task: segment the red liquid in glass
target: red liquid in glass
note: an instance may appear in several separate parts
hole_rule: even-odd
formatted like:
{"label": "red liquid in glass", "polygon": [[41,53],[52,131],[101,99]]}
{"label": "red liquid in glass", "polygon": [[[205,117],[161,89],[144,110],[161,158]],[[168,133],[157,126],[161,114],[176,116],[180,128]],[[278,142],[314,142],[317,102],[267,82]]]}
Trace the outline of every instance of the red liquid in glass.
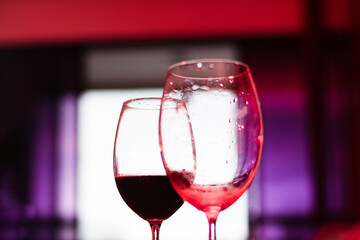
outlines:
{"label": "red liquid in glass", "polygon": [[183,200],[176,192],[171,185],[167,176],[121,176],[115,178],[117,187],[122,197],[126,203],[134,212],[147,221],[162,221],[170,217],[183,204]]}
{"label": "red liquid in glass", "polygon": [[174,187],[180,194],[184,199],[199,210],[206,212],[212,211],[213,210],[220,211],[224,210],[230,206],[239,199],[242,194],[248,189],[254,177],[254,170],[246,173],[239,179],[231,183],[225,184],[203,185],[198,184],[194,184],[194,178],[193,174],[185,172],[180,173],[178,172],[172,172],[170,177]]}

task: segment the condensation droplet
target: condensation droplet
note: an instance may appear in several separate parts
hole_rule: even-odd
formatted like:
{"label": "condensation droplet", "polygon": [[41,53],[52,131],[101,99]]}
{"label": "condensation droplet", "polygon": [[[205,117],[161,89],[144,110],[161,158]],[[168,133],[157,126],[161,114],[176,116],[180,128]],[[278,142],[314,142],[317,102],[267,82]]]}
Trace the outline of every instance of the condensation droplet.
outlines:
{"label": "condensation droplet", "polygon": [[210,71],[211,70],[214,69],[214,64],[210,63],[209,66]]}
{"label": "condensation droplet", "polygon": [[229,123],[233,122],[232,121],[229,117]]}
{"label": "condensation droplet", "polygon": [[173,82],[170,81],[169,84],[172,85],[173,85]]}
{"label": "condensation droplet", "polygon": [[192,90],[196,91],[197,90],[201,87],[197,85],[193,85],[192,88]]}
{"label": "condensation droplet", "polygon": [[234,103],[238,101],[238,98],[234,98],[233,101]]}
{"label": "condensation droplet", "polygon": [[247,105],[250,103],[247,101],[244,103]]}
{"label": "condensation droplet", "polygon": [[244,125],[239,124],[238,126],[238,130],[243,130],[245,128]]}
{"label": "condensation droplet", "polygon": [[264,136],[263,135],[259,135],[257,138],[257,140],[259,143],[263,143],[264,139]]}
{"label": "condensation droplet", "polygon": [[224,87],[224,84],[220,83],[219,85],[220,87]]}
{"label": "condensation droplet", "polygon": [[231,85],[234,81],[234,78],[235,77],[231,76],[229,78],[229,82]]}
{"label": "condensation droplet", "polygon": [[197,71],[201,70],[203,65],[201,65],[203,64],[199,62],[198,64],[197,62],[196,69]]}
{"label": "condensation droplet", "polygon": [[200,89],[206,91],[208,91],[210,88],[207,86],[201,86]]}

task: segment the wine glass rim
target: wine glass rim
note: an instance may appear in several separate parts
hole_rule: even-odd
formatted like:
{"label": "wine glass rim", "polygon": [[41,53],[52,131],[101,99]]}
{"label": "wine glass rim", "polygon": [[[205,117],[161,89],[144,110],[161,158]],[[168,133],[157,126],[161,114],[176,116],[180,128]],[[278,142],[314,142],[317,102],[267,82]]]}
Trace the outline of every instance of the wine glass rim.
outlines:
{"label": "wine glass rim", "polygon": [[187,60],[176,63],[172,65],[168,68],[168,74],[179,78],[185,78],[183,79],[190,78],[200,80],[206,80],[209,78],[207,77],[198,77],[188,76],[177,74],[173,72],[174,69],[182,66],[191,65],[201,63],[224,63],[231,64],[243,67],[245,71],[239,72],[241,73],[231,75],[219,76],[212,77],[212,79],[234,78],[244,75],[249,74],[250,70],[249,66],[245,63],[237,60],[221,58],[201,58],[199,59]]}
{"label": "wine glass rim", "polygon": [[[142,97],[138,98],[135,98],[129,99],[123,102],[123,106],[127,108],[135,109],[150,110],[159,110],[160,108],[161,101],[161,97]],[[134,104],[137,103],[139,104]]]}

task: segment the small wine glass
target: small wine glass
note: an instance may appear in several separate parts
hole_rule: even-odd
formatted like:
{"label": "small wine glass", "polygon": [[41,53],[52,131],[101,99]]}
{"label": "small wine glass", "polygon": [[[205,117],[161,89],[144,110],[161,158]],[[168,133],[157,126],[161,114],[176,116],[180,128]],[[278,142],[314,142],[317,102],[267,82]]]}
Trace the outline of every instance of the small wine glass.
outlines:
{"label": "small wine glass", "polygon": [[119,119],[115,138],[113,167],[116,184],[120,194],[128,206],[138,215],[149,223],[151,227],[153,240],[158,240],[161,223],[177,211],[183,205],[183,200],[172,187],[164,169],[160,154],[158,134],[158,126],[161,98],[138,98],[125,101],[122,108]]}
{"label": "small wine glass", "polygon": [[238,61],[219,59],[200,59],[198,60],[184,61],[174,65],[169,68],[164,87],[159,124],[159,136],[164,166],[174,188],[184,200],[205,213],[209,223],[209,240],[216,240],[216,223],[219,213],[233,204],[250,186],[259,167],[263,143],[263,126],[261,110],[255,86],[248,66]]}

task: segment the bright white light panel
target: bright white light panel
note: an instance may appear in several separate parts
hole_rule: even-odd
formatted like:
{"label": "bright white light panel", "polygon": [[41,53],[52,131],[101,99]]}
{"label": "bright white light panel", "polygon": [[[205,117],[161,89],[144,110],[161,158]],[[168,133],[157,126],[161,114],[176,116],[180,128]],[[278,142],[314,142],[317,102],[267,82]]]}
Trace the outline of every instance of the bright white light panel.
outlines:
{"label": "bright white light panel", "polygon": [[[77,240],[128,240],[151,239],[151,232],[149,224],[136,215],[123,201],[117,190],[113,174],[113,147],[117,123],[123,101],[137,97],[161,97],[161,89],[129,89],[125,90],[97,90],[85,92],[79,99],[78,106],[78,153],[77,176],[77,207],[78,225]],[[190,205],[185,203],[172,217],[162,223],[160,234],[161,240],[193,239],[208,240],[208,224],[205,215]],[[232,240],[247,239],[249,234],[248,223],[248,199],[246,194],[232,206],[220,214],[217,224],[217,240]]]}

